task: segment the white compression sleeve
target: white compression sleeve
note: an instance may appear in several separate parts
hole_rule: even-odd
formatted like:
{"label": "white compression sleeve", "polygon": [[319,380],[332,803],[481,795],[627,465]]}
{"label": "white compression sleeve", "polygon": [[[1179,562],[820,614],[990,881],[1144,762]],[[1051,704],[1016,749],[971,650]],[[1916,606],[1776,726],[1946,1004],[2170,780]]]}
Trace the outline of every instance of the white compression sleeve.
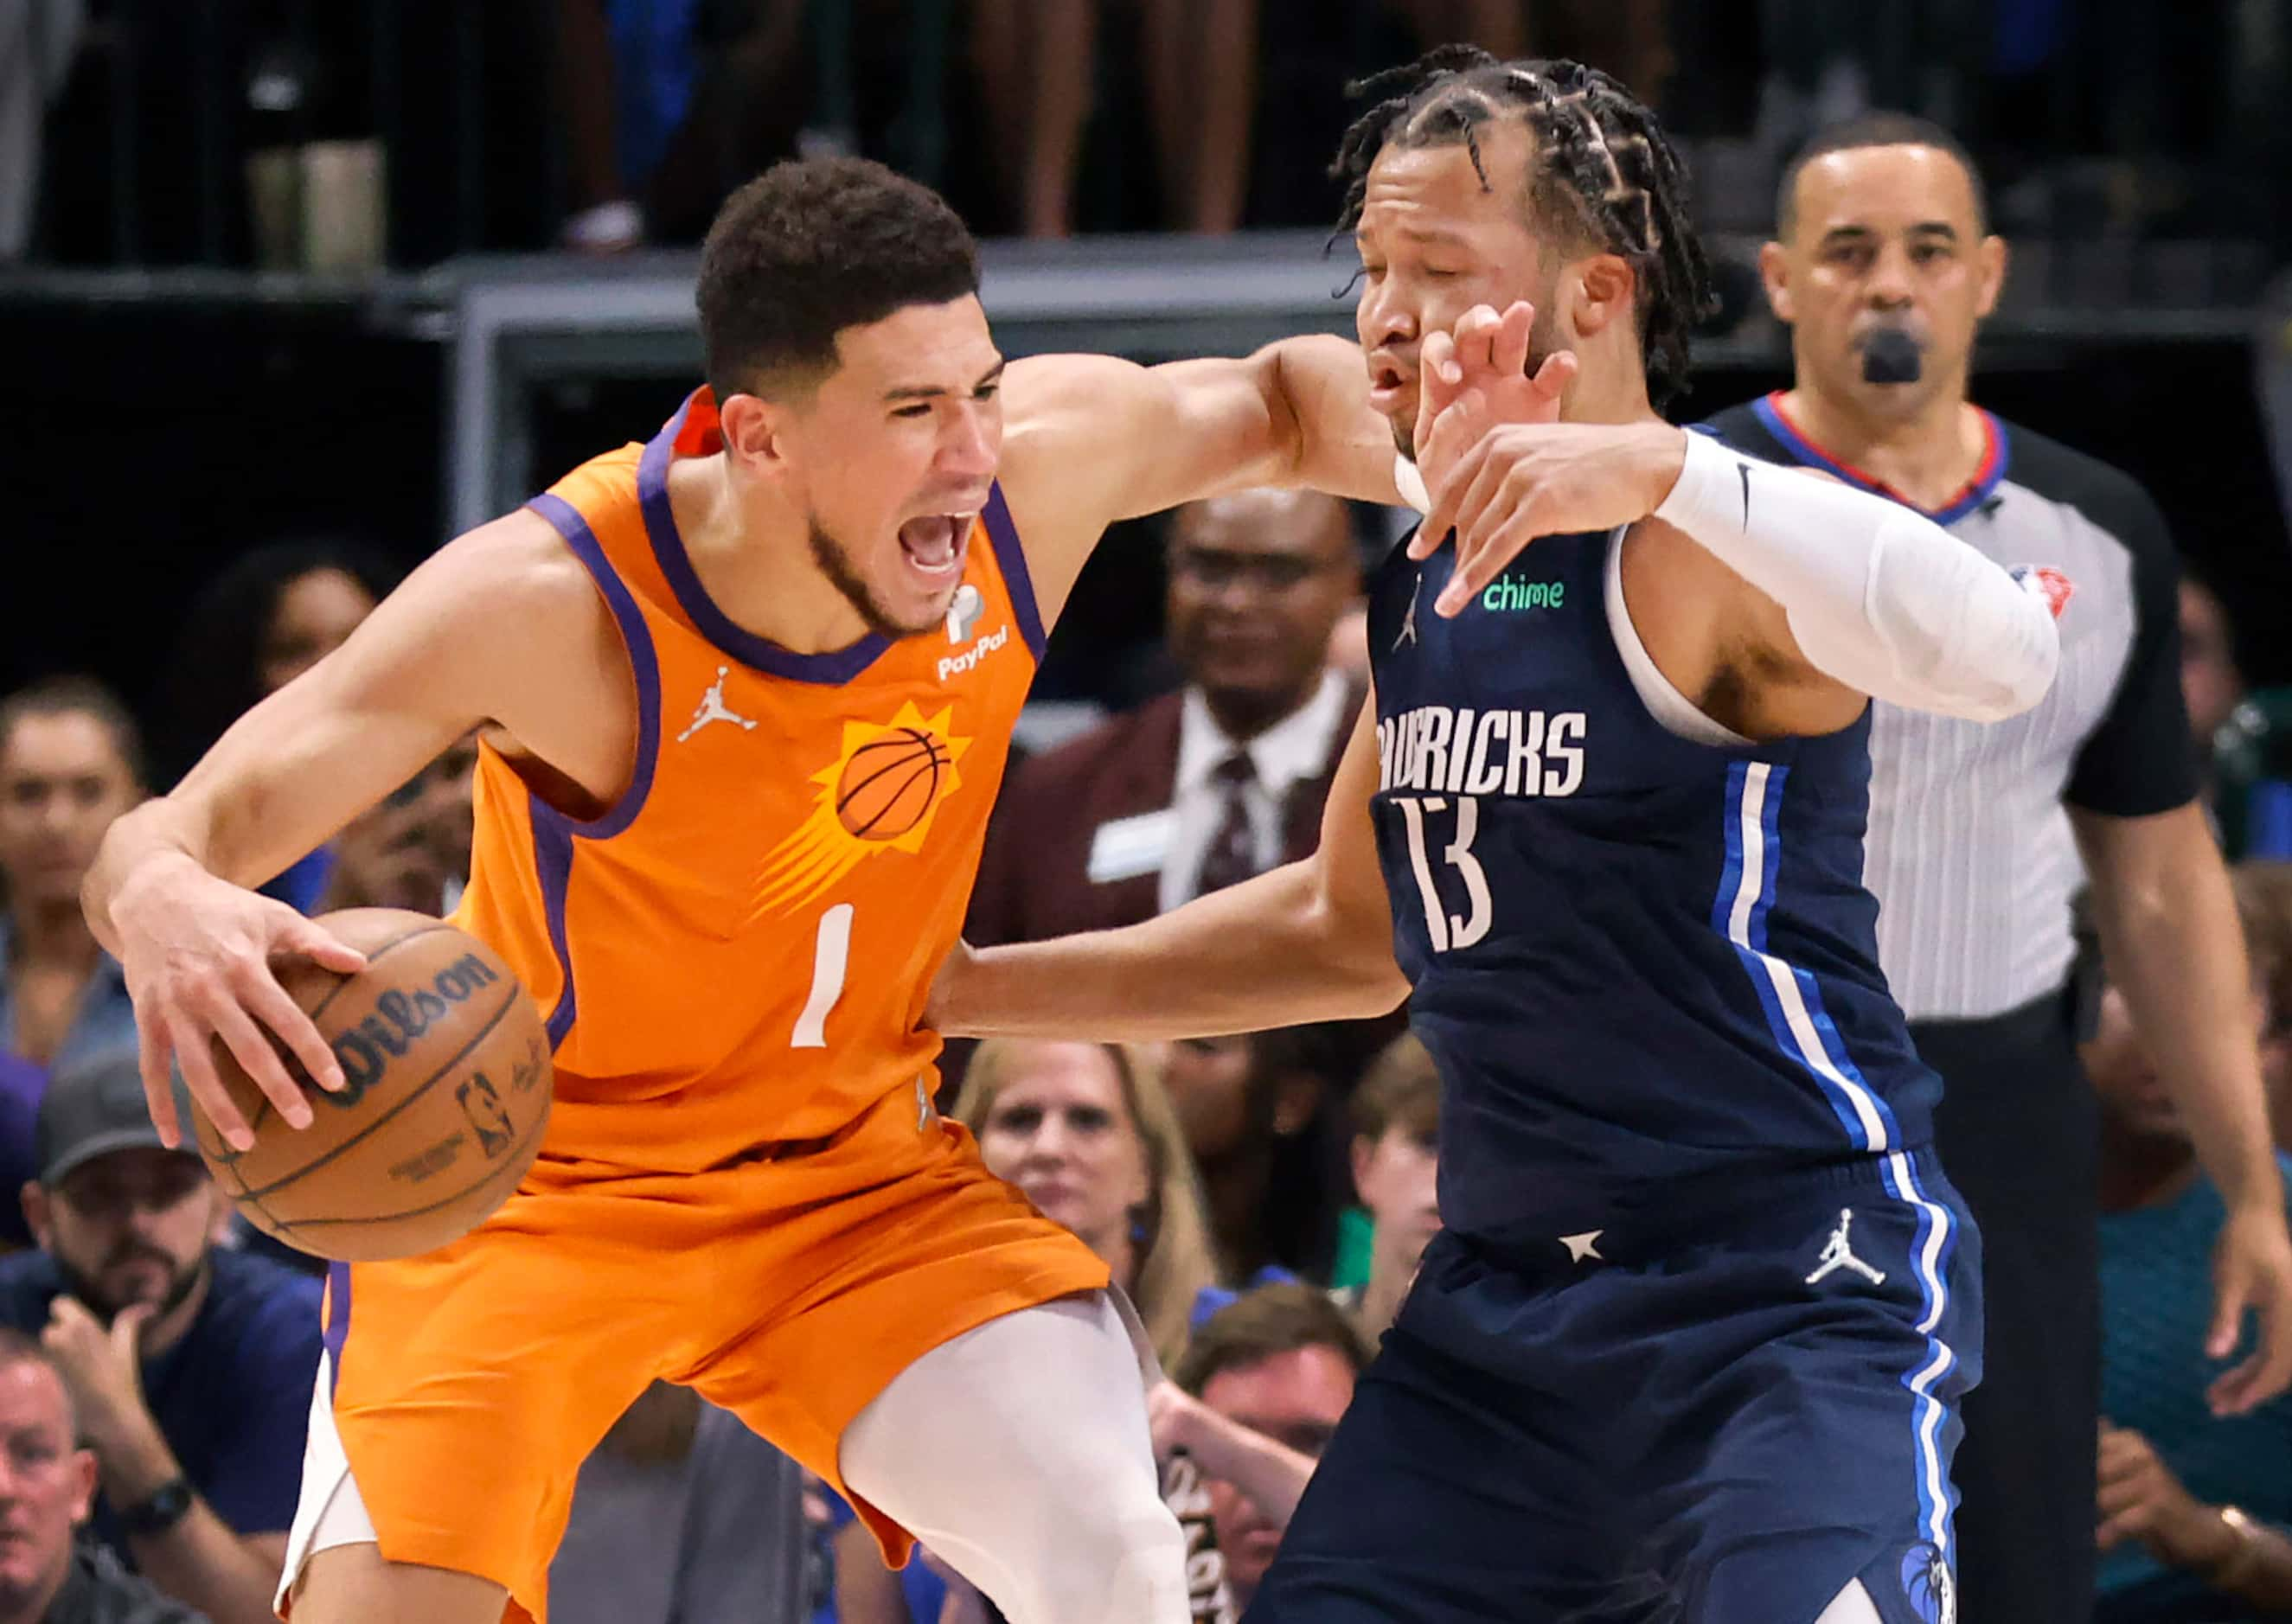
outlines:
{"label": "white compression sleeve", "polygon": [[1686,460],[1677,483],[1653,515],[1685,533],[1785,607],[1792,634],[1806,659],[1823,673],[1886,703],[1981,721],[1997,721],[2030,709],[2051,686],[2060,657],[2054,609],[2039,583],[2018,578],[1929,520],[1896,502],[1846,486],[1741,456],[1703,433],[1688,432]]}

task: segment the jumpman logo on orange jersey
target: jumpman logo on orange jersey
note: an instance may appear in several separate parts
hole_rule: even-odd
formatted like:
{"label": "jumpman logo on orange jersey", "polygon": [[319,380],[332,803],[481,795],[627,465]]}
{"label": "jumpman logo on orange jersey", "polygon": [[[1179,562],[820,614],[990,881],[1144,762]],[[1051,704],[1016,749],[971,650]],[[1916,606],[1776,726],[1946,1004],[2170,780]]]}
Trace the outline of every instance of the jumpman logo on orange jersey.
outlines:
{"label": "jumpman logo on orange jersey", "polygon": [[683,743],[706,726],[717,721],[737,723],[743,730],[753,730],[757,722],[734,713],[725,704],[722,693],[724,682],[729,673],[729,667],[720,665],[717,669],[717,679],[707,689],[688,728],[677,736],[677,742]]}

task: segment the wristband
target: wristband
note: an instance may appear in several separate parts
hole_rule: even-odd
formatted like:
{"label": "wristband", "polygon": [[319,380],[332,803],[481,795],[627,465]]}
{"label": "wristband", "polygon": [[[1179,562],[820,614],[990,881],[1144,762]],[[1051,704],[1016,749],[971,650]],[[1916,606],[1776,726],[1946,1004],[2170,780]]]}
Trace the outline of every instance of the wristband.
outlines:
{"label": "wristband", "polygon": [[117,1513],[118,1524],[128,1535],[154,1536],[165,1533],[180,1523],[191,1508],[197,1498],[188,1480],[179,1475],[157,1488],[142,1500]]}

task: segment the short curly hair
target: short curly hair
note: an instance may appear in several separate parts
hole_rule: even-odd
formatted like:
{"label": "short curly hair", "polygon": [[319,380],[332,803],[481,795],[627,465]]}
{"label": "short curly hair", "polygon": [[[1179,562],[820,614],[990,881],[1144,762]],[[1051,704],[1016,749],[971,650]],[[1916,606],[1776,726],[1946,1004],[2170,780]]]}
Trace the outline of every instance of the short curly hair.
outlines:
{"label": "short curly hair", "polygon": [[807,389],[834,368],[838,332],[882,319],[909,305],[946,303],[979,291],[978,245],[961,218],[935,191],[868,159],[836,157],[782,161],[732,194],[718,213],[703,246],[697,294],[706,380],[720,401],[734,393]]}

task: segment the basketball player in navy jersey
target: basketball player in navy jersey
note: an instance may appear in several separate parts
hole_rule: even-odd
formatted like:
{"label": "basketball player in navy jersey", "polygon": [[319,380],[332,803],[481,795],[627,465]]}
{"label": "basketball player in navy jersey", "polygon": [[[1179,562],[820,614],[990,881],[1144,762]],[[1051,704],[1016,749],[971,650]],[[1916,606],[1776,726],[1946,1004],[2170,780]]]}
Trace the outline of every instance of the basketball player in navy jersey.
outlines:
{"label": "basketball player in navy jersey", "polygon": [[[1380,408],[1441,500],[1424,528],[1375,575],[1369,620],[1376,694],[1339,768],[1317,855],[1126,930],[956,957],[931,1012],[948,1031],[1157,1038],[1383,1012],[1402,998],[1442,1073],[1441,1234],[1328,1451],[1248,1617],[1252,1624],[1443,1620],[1943,1624],[1956,1616],[1949,1460],[1980,1353],[1978,1239],[1929,1147],[1937,1080],[1917,1059],[1875,961],[1875,903],[1860,885],[1869,696],[1985,720],[2016,713],[2046,692],[2060,653],[2048,602],[1916,514],[1665,426],[1654,407],[1683,379],[1688,328],[1708,298],[1675,158],[1650,114],[1611,79],[1570,63],[1506,64],[1452,49],[1376,83],[1392,92],[1349,133],[1338,162],[1365,267],[1358,322]],[[1489,426],[1556,409],[1560,421],[1496,459]]]}

